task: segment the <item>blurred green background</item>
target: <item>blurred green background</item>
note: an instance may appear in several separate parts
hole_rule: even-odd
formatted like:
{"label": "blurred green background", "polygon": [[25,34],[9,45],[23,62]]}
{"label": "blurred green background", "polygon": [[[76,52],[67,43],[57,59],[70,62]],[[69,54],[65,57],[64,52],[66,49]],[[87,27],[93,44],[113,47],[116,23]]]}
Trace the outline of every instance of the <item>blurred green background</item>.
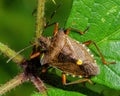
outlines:
{"label": "blurred green background", "polygon": [[[30,45],[29,41],[30,42],[34,40],[35,28],[35,16],[32,15],[32,12],[36,9],[37,1],[38,0],[0,0],[0,42],[1,42],[7,45],[11,48],[16,51],[18,51]],[[52,22],[59,22],[60,26],[60,27],[64,27],[65,25],[66,20],[69,15],[71,7],[72,1],[73,0],[56,0],[57,5],[56,5],[51,1],[53,0],[46,0],[46,5],[45,12],[46,10],[45,17],[46,15],[46,20],[50,20],[49,19],[53,11],[55,11],[56,7],[61,3],[60,9],[59,7],[54,17],[51,21]],[[0,54],[0,84],[4,84],[15,76],[22,71],[20,67],[15,64],[15,63],[11,61],[7,64],[6,61],[9,59],[2,54]],[[116,90],[111,89],[101,85],[97,85],[97,83],[95,86],[91,85],[87,85],[87,89],[85,86],[83,89],[77,89],[77,87],[75,86],[71,87],[77,90],[80,90],[82,94],[87,94],[87,96],[120,96],[120,92]],[[36,90],[33,85],[29,82],[28,82],[19,86],[13,90],[5,94],[4,96],[29,96],[35,92]],[[31,48],[30,48],[21,53],[24,57],[28,58],[31,51]],[[46,29],[44,33],[46,35],[51,35],[54,26],[51,27]],[[59,89],[55,89],[51,91],[51,94],[57,91],[60,91],[57,93],[61,93],[61,90],[67,89],[70,90],[70,88],[64,87],[62,86],[60,90]],[[57,81],[56,80],[57,83],[61,82],[61,80],[60,76],[58,81],[55,77],[54,77]],[[53,80],[53,82],[51,81],[53,84],[54,82]],[[64,95],[62,96],[66,96],[68,95]],[[69,95],[71,94],[70,92]]]}
{"label": "blurred green background", "polygon": [[[12,49],[16,51],[18,51],[30,45],[30,42],[34,40],[35,28],[35,18],[37,17],[33,16],[36,14],[35,12],[32,16],[32,12],[36,9],[37,5],[37,0],[0,0],[0,42],[1,42],[7,45]],[[52,22],[59,22],[61,27],[63,27],[65,23],[64,23],[67,18],[67,17],[69,14],[72,2],[72,0],[70,0],[62,1],[62,3],[61,0],[56,0],[57,5],[55,5],[52,1],[53,0],[46,0],[46,5],[47,7],[45,8],[46,14],[46,20],[50,20],[49,19],[53,11],[55,11],[56,8],[58,4],[61,4],[61,6],[57,11],[54,17],[51,21]],[[22,71],[20,67],[15,64],[15,63],[11,61],[7,64],[6,61],[9,59],[2,54],[0,54],[0,83],[1,85],[5,83],[10,80],[20,72]],[[29,82],[21,85],[9,92],[4,95],[6,96],[28,96],[36,90],[33,85]],[[24,57],[28,58],[31,51],[31,48],[26,50],[22,53],[21,53]],[[47,35],[52,34],[53,27],[46,29],[45,31]],[[62,10],[62,15],[61,13]]]}
{"label": "blurred green background", "polygon": [[[29,45],[29,43],[33,38],[34,33],[35,29],[35,18],[31,15],[33,10],[36,6],[36,1],[34,0],[30,0],[28,3],[28,0],[0,0],[0,42],[1,42],[7,45],[12,49],[16,51],[18,51]],[[2,54],[0,56],[0,84],[4,84],[5,83],[11,79],[18,74],[22,70],[16,64],[11,61],[7,64],[6,65],[6,61],[9,59]],[[27,83],[24,83],[26,84],[20,86],[5,94],[5,96],[29,96],[34,88],[31,84]],[[24,56],[28,57],[29,55],[30,49],[29,49],[24,52],[23,51],[23,56]],[[28,89],[29,87],[29,91]],[[24,94],[25,93],[27,94]]]}

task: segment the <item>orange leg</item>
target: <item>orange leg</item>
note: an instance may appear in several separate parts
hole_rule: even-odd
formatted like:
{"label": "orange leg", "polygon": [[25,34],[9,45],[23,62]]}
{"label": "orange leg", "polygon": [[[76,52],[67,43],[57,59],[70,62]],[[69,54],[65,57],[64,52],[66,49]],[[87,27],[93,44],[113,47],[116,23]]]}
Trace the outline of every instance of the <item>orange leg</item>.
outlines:
{"label": "orange leg", "polygon": [[37,49],[35,45],[32,50],[32,53],[30,55],[30,59],[33,59],[39,56],[40,56],[40,52],[38,47]]}
{"label": "orange leg", "polygon": [[115,64],[115,62],[107,62],[101,52],[99,48],[94,41],[90,40],[85,42],[82,44],[89,45],[92,43],[93,43],[99,53],[100,56],[103,63],[104,64]]}
{"label": "orange leg", "polygon": [[36,57],[40,56],[40,52],[37,52],[33,54],[30,56],[30,59],[34,59]]}
{"label": "orange leg", "polygon": [[59,24],[55,22],[51,24],[45,26],[44,28],[51,27],[49,26],[55,25],[53,35],[54,37],[56,35],[58,31],[59,25]]}
{"label": "orange leg", "polygon": [[65,85],[69,85],[81,83],[88,82],[91,84],[93,84],[93,83],[90,79],[86,78],[85,78],[78,80],[72,82],[66,83],[66,77],[65,73],[62,73],[62,84]]}
{"label": "orange leg", "polygon": [[66,85],[66,77],[65,73],[62,73],[62,84],[65,85]]}
{"label": "orange leg", "polygon": [[93,84],[93,83],[90,79],[86,78],[82,78],[84,79],[80,79],[69,83],[64,84],[66,85],[70,85],[75,84],[89,82],[87,83]]}
{"label": "orange leg", "polygon": [[54,32],[53,31],[53,36],[57,36],[56,35],[58,32],[59,24],[57,23],[55,23]]}
{"label": "orange leg", "polygon": [[65,35],[66,33],[67,35],[71,32],[69,31],[73,31],[77,32],[82,35],[86,33],[88,31],[89,27],[89,26],[83,31],[81,31],[74,28],[69,28],[65,31]]}

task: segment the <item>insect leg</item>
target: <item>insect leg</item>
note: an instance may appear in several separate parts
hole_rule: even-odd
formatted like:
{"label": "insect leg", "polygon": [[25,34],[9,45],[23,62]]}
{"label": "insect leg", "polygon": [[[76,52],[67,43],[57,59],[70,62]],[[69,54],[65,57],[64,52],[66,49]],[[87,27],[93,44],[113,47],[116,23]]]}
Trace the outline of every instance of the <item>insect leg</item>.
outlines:
{"label": "insect leg", "polygon": [[74,31],[82,35],[86,33],[88,31],[89,27],[89,25],[84,31],[80,31],[80,30],[74,28],[70,28],[66,29],[65,34],[69,35],[68,34],[71,32],[69,31]]}
{"label": "insect leg", "polygon": [[40,54],[40,52],[38,52],[34,53],[34,54],[30,56],[30,59],[32,59],[39,56]]}
{"label": "insect leg", "polygon": [[66,74],[64,73],[62,73],[62,84],[65,85],[66,85]]}
{"label": "insect leg", "polygon": [[50,24],[46,26],[45,27],[45,28],[49,27],[53,25],[55,25],[53,35],[54,37],[56,35],[58,31],[59,25],[57,22],[55,22]]}
{"label": "insect leg", "polygon": [[39,46],[36,50],[36,46],[33,46],[33,49],[31,50],[33,50],[30,56],[30,59],[33,59],[39,56],[40,56],[40,51]]}
{"label": "insect leg", "polygon": [[115,62],[107,62],[104,57],[99,48],[95,42],[91,40],[85,42],[82,44],[89,45],[92,43],[93,43],[99,53],[100,56],[103,63],[104,64],[115,64]]}
{"label": "insect leg", "polygon": [[67,83],[66,80],[66,75],[63,71],[62,76],[62,84],[65,85],[69,85],[81,83],[85,82],[89,82],[90,84],[94,84],[93,83],[90,79],[86,78],[85,78],[71,82]]}
{"label": "insect leg", "polygon": [[53,35],[54,36],[57,34],[59,25],[60,24],[56,23],[55,24]]}
{"label": "insect leg", "polygon": [[82,78],[84,79],[80,79],[69,83],[64,84],[67,85],[69,85],[81,83],[88,82],[91,84],[93,84],[93,83],[90,79],[86,78]]}

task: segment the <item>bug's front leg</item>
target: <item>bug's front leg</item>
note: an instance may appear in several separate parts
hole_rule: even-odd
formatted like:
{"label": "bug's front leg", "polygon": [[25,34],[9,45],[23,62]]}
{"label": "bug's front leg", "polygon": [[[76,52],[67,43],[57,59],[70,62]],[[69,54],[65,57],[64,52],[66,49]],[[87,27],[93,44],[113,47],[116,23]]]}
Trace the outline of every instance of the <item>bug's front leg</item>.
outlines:
{"label": "bug's front leg", "polygon": [[102,53],[97,45],[94,41],[90,40],[82,43],[86,45],[86,46],[91,44],[95,44],[94,45],[99,53],[100,56],[103,63],[104,64],[116,64],[116,62],[107,62],[104,57]]}
{"label": "bug's front leg", "polygon": [[69,28],[65,30],[65,34],[69,35],[68,34],[71,32],[69,31],[74,31],[80,34],[81,35],[85,34],[89,29],[89,25],[84,31],[81,31],[77,29],[73,28]]}
{"label": "bug's front leg", "polygon": [[33,54],[30,56],[30,59],[34,59],[36,57],[40,56],[40,52],[37,52]]}
{"label": "bug's front leg", "polygon": [[57,23],[55,23],[54,32],[53,31],[53,36],[57,36],[56,35],[58,32],[59,24]]}
{"label": "bug's front leg", "polygon": [[55,25],[53,33],[53,37],[54,36],[58,33],[59,24],[57,22],[53,22],[55,23],[52,23],[48,25],[45,26],[45,28],[49,27],[53,25]]}

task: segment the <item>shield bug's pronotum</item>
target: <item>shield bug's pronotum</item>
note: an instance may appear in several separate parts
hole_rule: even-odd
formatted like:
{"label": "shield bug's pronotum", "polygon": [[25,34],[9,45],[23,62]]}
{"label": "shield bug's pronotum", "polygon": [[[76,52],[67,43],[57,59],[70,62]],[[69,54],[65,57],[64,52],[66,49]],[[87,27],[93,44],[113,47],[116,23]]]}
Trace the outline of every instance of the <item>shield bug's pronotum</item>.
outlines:
{"label": "shield bug's pronotum", "polygon": [[[103,56],[100,50],[94,41],[90,40],[86,42],[82,43],[79,42],[69,37],[68,35],[71,30],[75,31],[81,34],[81,35],[85,33],[88,29],[89,27],[83,31],[83,32],[73,28],[69,28],[65,30],[61,29],[58,29],[58,23],[55,23],[55,27],[53,35],[53,37],[46,37],[42,36],[39,38],[40,46],[43,50],[42,52],[41,52],[43,56],[41,57],[40,62],[42,65],[46,65],[59,69],[62,71],[62,82],[64,85],[77,84],[75,83],[87,82],[92,83],[89,77],[94,76],[98,74],[100,70],[97,64],[96,65],[96,61],[90,51],[86,46],[92,43],[94,44],[97,50],[98,51],[102,61],[105,64],[113,64],[116,62],[106,62],[106,61]],[[79,77],[82,79],[68,83],[66,81],[66,77],[67,73],[69,76],[69,74],[74,77]]]}

